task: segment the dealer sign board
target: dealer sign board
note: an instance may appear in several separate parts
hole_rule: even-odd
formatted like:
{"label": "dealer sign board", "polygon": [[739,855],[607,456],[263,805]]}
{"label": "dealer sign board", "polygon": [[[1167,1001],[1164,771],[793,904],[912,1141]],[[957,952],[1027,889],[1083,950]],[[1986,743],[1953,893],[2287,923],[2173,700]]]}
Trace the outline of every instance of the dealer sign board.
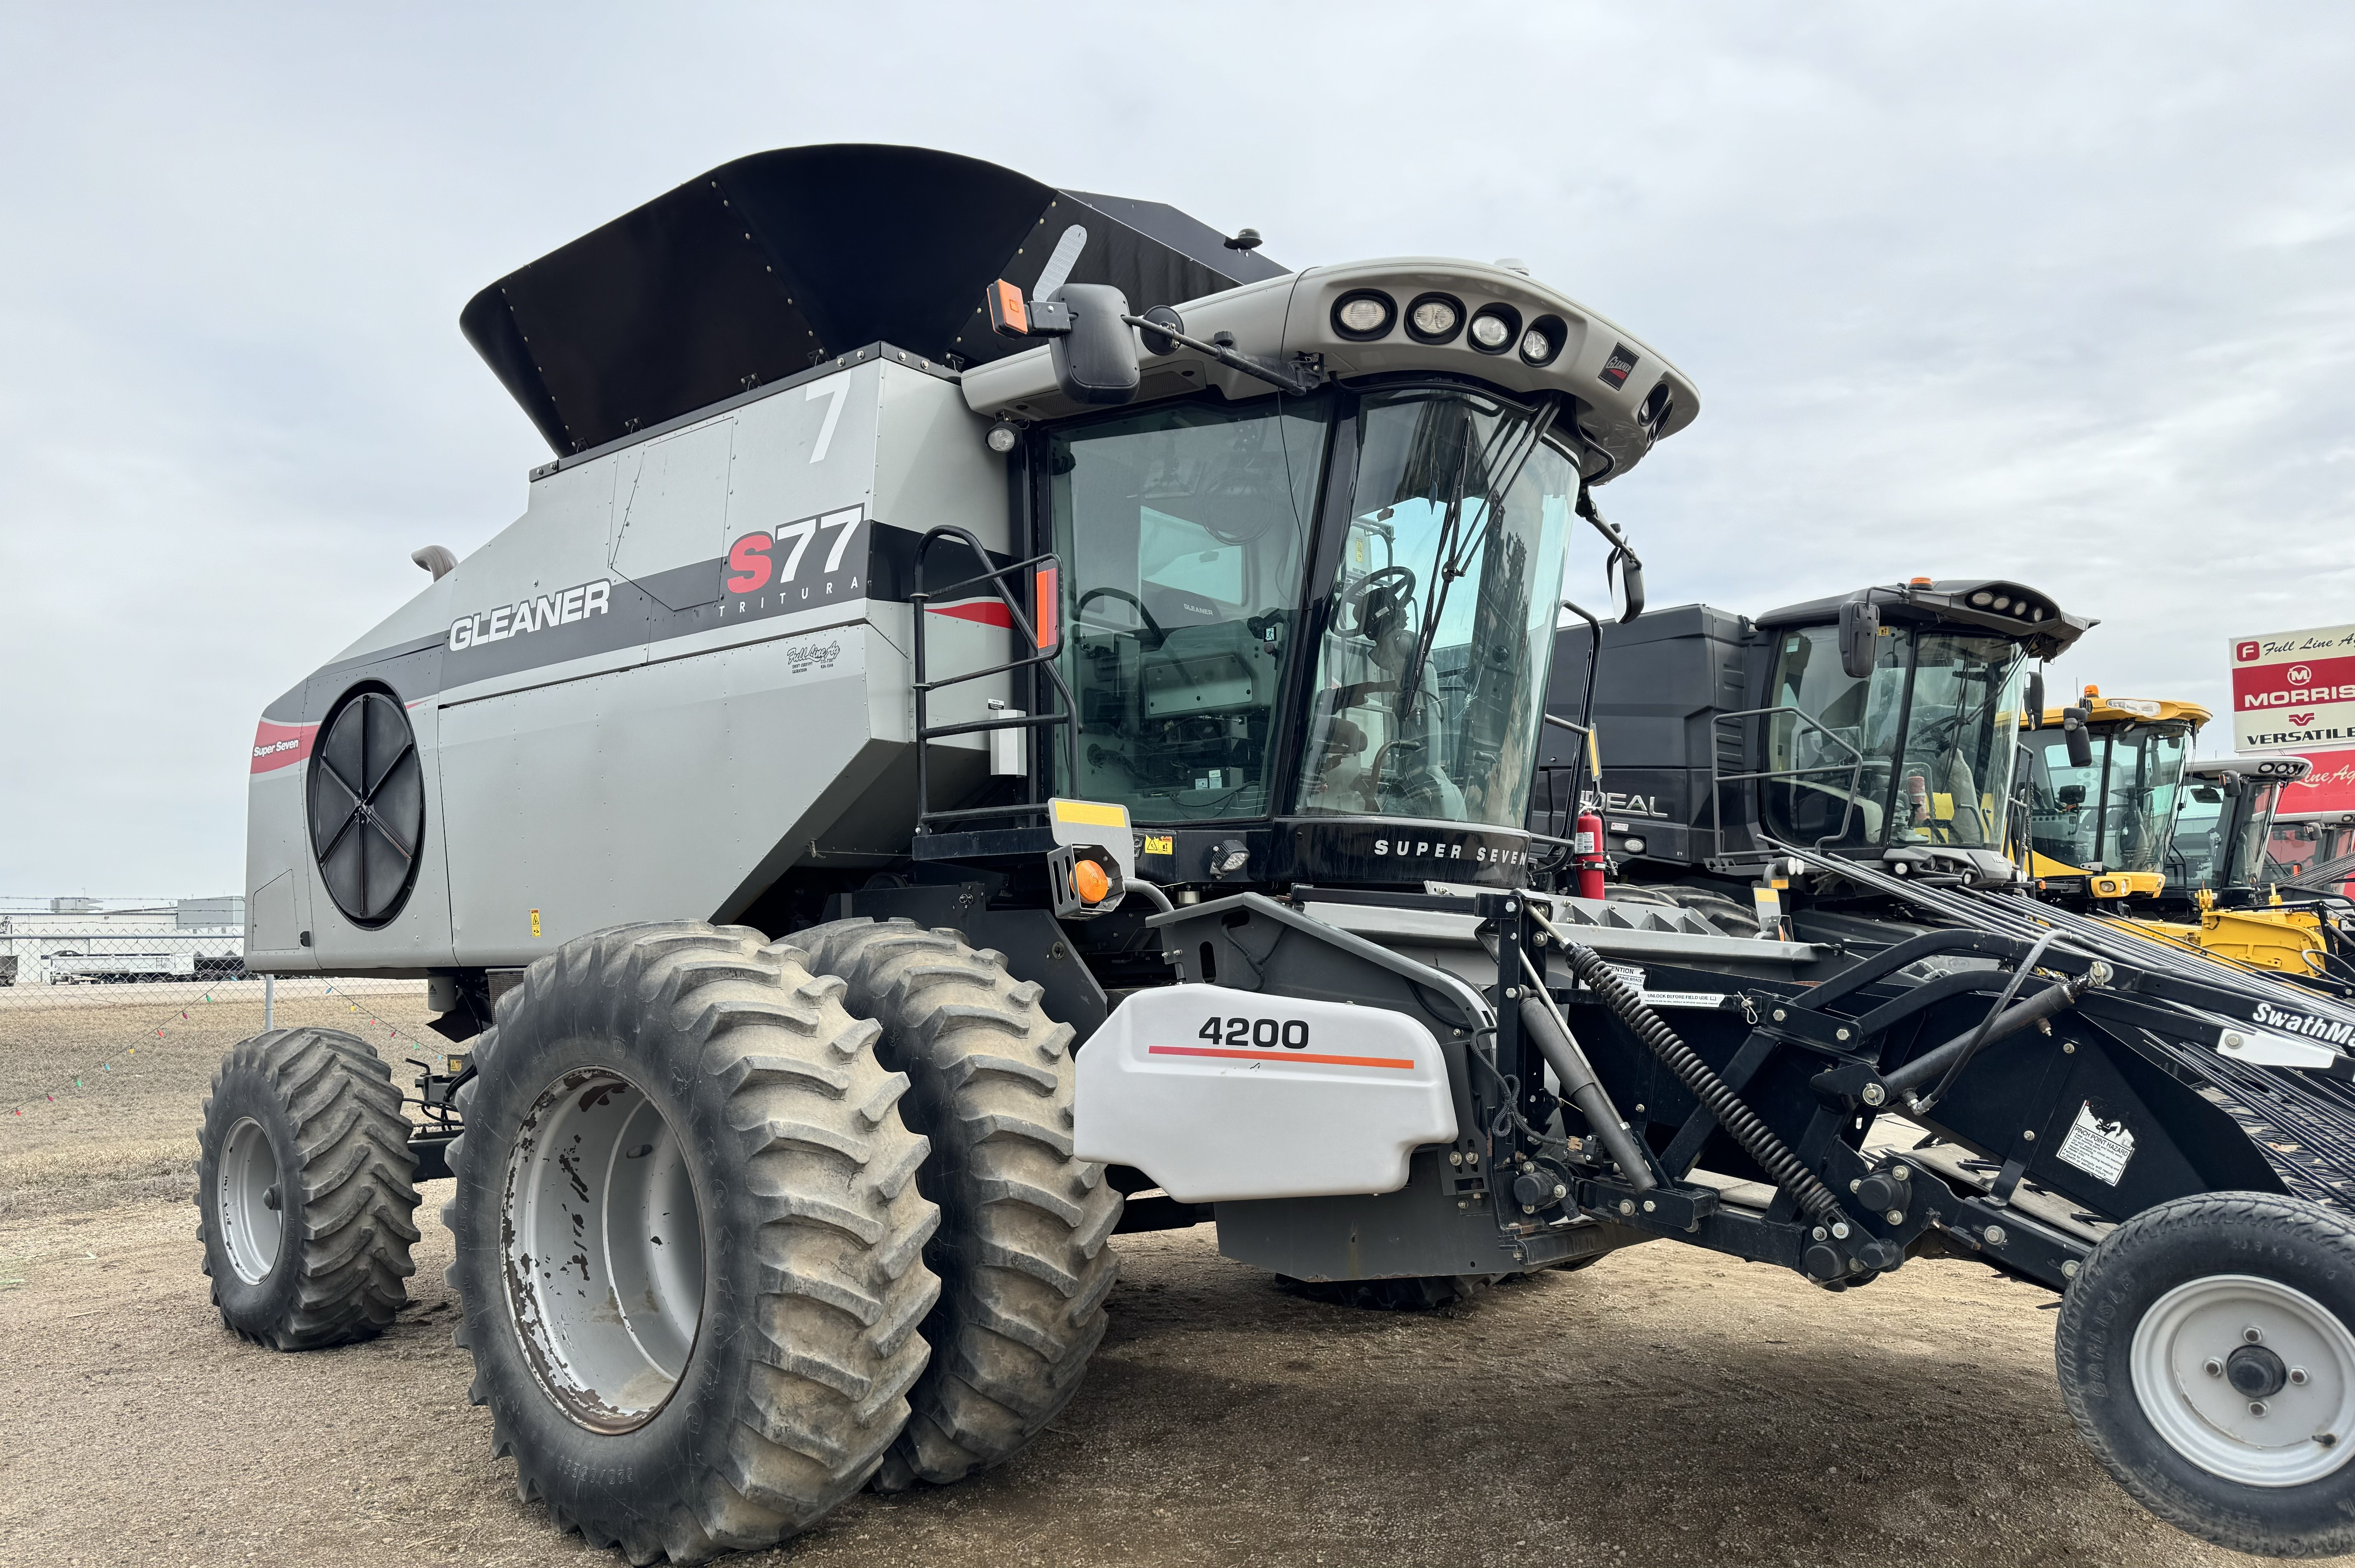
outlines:
{"label": "dealer sign board", "polygon": [[2355,747],[2355,624],[2233,639],[2230,646],[2235,749],[2242,752]]}
{"label": "dealer sign board", "polygon": [[2276,818],[2290,819],[2324,814],[2355,818],[2355,749],[2310,754],[2312,768],[2304,779],[2285,787],[2275,806]]}

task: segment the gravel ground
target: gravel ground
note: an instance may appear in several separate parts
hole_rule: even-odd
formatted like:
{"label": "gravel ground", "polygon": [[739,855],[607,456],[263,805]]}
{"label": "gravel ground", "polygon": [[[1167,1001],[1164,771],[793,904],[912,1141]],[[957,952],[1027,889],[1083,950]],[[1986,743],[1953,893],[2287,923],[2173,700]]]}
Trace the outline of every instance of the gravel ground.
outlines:
{"label": "gravel ground", "polygon": [[[1405,1317],[1312,1304],[1220,1257],[1207,1228],[1119,1240],[1125,1264],[1109,1333],[1081,1396],[1027,1455],[963,1486],[855,1501],[786,1551],[731,1562],[809,1565],[921,1563],[1745,1564],[2190,1564],[2247,1563],[2155,1523],[2108,1481],[2073,1435],[2052,1383],[2049,1298],[1968,1263],[1920,1261],[1865,1290],[1835,1297],[1783,1273],[1660,1243],[1489,1293],[1465,1309]],[[0,1110],[34,1097],[23,1118],[0,1113],[0,1563],[616,1564],[515,1499],[512,1464],[490,1458],[487,1414],[465,1404],[470,1363],[449,1341],[448,1238],[433,1220],[448,1183],[428,1184],[412,1303],[385,1339],[331,1351],[277,1356],[236,1340],[208,1305],[190,1201],[197,1109],[218,1055],[259,1018],[220,1004],[157,1038],[134,1008],[0,1014]],[[43,1093],[134,1041],[100,1086],[49,1106]],[[421,999],[370,998],[371,1010],[407,1030],[421,1023]],[[351,1022],[344,1002],[281,1002],[282,1019]]]}

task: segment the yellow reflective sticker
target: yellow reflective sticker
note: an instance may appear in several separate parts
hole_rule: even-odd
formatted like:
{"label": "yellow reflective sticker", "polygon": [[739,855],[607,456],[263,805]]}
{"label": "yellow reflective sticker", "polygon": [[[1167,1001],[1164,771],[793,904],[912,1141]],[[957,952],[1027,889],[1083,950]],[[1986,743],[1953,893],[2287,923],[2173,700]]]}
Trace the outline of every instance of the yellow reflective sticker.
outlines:
{"label": "yellow reflective sticker", "polygon": [[1128,822],[1125,808],[1119,805],[1092,801],[1057,799],[1052,803],[1055,821],[1061,823],[1125,828]]}
{"label": "yellow reflective sticker", "polygon": [[529,911],[529,920],[530,935],[536,938],[541,936],[541,927],[540,909],[535,908]]}
{"label": "yellow reflective sticker", "polygon": [[1169,855],[1174,853],[1174,835],[1162,834],[1158,835],[1146,835],[1144,841],[1144,853],[1148,855]]}

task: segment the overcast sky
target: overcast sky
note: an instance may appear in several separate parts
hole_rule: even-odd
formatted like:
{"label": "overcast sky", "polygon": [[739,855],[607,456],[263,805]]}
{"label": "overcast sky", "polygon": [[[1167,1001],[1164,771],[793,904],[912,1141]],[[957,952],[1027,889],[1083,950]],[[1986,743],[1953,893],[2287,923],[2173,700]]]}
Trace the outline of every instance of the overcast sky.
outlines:
{"label": "overcast sky", "polygon": [[431,542],[467,554],[517,514],[544,445],[456,331],[458,309],[481,285],[709,167],[756,149],[844,140],[923,143],[996,161],[1058,185],[1168,201],[1226,230],[1252,224],[1287,266],[1412,253],[1514,258],[1678,361],[1701,387],[1701,418],[1601,497],[1641,542],[1655,605],[1700,599],[1745,612],[1913,574],[2015,576],[2104,621],[2053,675],[2222,706],[2228,635],[2355,620],[2355,13],[2344,5],[1273,5],[406,7],[51,6],[8,5],[0,130],[0,894],[212,894],[241,886],[247,750],[261,707],[426,583],[408,553]]}

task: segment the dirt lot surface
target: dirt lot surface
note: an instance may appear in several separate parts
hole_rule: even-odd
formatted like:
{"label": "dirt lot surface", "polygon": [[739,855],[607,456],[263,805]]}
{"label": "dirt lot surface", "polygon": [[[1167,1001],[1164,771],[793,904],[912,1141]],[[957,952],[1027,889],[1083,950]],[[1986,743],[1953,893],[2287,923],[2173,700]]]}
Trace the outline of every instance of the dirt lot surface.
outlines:
{"label": "dirt lot surface", "polygon": [[[1785,1274],[1658,1243],[1490,1293],[1463,1310],[1403,1317],[1302,1301],[1218,1255],[1209,1227],[1120,1240],[1125,1265],[1108,1335],[1082,1394],[1028,1454],[964,1486],[855,1501],[785,1551],[731,1562],[821,1565],[1041,1563],[1620,1564],[2176,1564],[2247,1563],[2156,1524],[2116,1489],[2081,1446],[2058,1402],[2044,1295],[1961,1262],[1919,1262],[1863,1291],[1833,1297]],[[218,1005],[165,1032],[137,1006],[0,1013],[0,1563],[35,1564],[617,1564],[516,1500],[512,1464],[489,1457],[488,1415],[464,1403],[470,1363],[449,1340],[448,1238],[434,1220],[448,1183],[429,1184],[412,1302],[387,1338],[332,1351],[277,1356],[236,1340],[208,1305],[190,1197],[197,1108],[214,1065],[259,1012]],[[351,1021],[344,1001],[281,1001],[282,1021]],[[111,1056],[118,1069],[50,1105],[45,1093]],[[373,1009],[405,1028],[421,1023],[417,1001],[386,998]]]}

